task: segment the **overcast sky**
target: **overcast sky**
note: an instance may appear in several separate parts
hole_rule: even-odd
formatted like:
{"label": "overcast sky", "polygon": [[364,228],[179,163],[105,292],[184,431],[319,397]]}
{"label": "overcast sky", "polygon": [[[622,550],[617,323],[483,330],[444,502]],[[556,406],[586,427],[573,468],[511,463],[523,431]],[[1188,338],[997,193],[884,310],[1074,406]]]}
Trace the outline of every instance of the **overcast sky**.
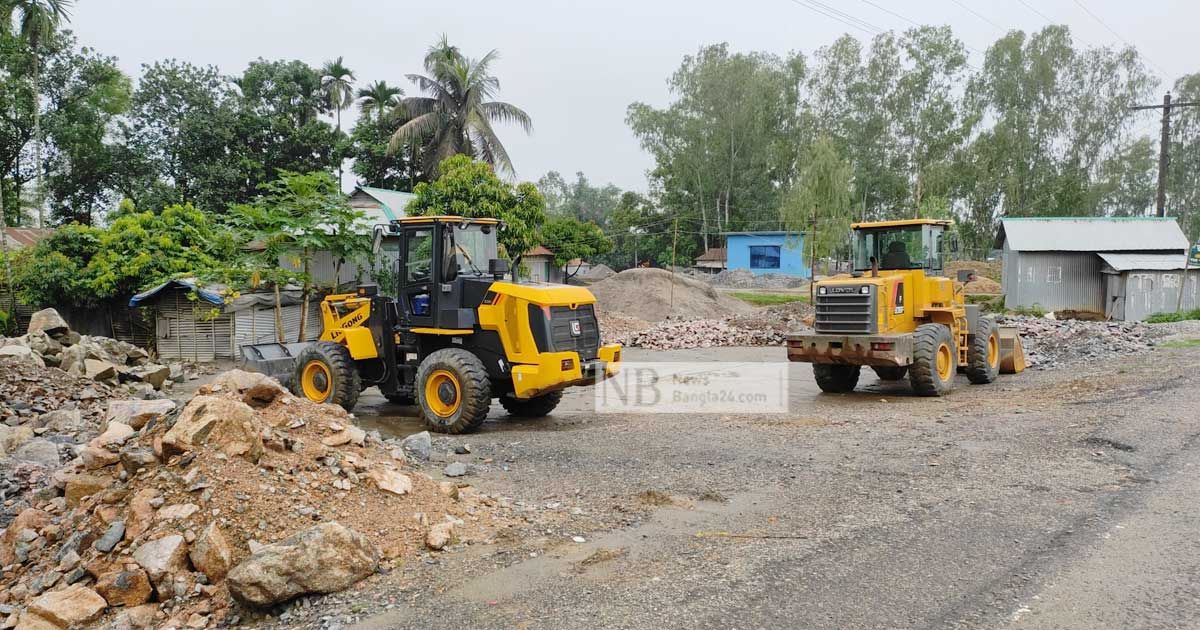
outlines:
{"label": "overcast sky", "polygon": [[[472,58],[497,48],[502,56],[493,69],[501,81],[500,98],[524,108],[534,120],[534,133],[527,137],[517,128],[499,129],[521,179],[535,180],[551,169],[570,175],[583,170],[594,183],[611,182],[623,188],[644,190],[651,161],[624,123],[626,107],[635,100],[663,106],[669,99],[666,82],[683,57],[703,45],[725,41],[735,50],[802,51],[807,55],[846,32],[867,40],[870,35],[804,6],[811,0],[606,0],[583,2],[536,0],[417,2],[368,0],[77,0],[70,26],[83,44],[118,58],[123,69],[136,79],[143,64],[167,58],[217,66],[226,74],[239,74],[252,58],[299,59],[315,66],[340,55],[356,74],[359,86],[381,79],[415,92],[403,75],[420,71],[424,52],[443,32]],[[1068,24],[1078,39],[1089,44],[1120,43],[1120,39],[1087,14],[1083,6],[1150,59],[1151,65],[1173,78],[1200,69],[1200,2],[1175,0],[822,0],[825,4],[879,28],[901,30],[911,25],[893,13],[918,23],[949,24],[966,44],[982,51],[1006,29],[1037,30],[1050,21]]]}

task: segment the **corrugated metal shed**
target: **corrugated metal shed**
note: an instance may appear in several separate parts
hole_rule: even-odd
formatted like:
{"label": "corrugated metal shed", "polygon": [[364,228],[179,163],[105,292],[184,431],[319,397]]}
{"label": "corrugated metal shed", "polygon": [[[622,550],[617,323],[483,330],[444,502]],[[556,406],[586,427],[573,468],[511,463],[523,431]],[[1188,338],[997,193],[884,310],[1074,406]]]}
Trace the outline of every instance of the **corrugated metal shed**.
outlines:
{"label": "corrugated metal shed", "polygon": [[1174,218],[1144,217],[1082,217],[1078,218],[1006,218],[1002,220],[996,243],[997,248],[1007,243],[1012,250],[1024,252],[1031,251],[1113,252],[1130,251],[1184,251],[1188,246],[1188,241]]}
{"label": "corrugated metal shed", "polygon": [[[1104,313],[1104,294],[1100,260],[1095,254],[1080,252],[1025,252],[1020,254],[1018,263],[1013,261],[1017,256],[1010,256],[1005,259],[1006,295],[1005,304],[1009,307],[1039,307],[1048,311],[1066,310],[1099,313]],[[1010,275],[1009,269],[1016,271]]]}
{"label": "corrugated metal shed", "polygon": [[1182,253],[1176,254],[1117,253],[1111,252],[1102,252],[1097,255],[1114,271],[1145,270],[1181,270],[1185,268],[1186,258]]}
{"label": "corrugated metal shed", "polygon": [[350,202],[351,206],[367,214],[367,220],[370,225],[385,224],[405,216],[407,205],[415,198],[414,194],[400,191],[364,186],[359,186],[351,196]]}

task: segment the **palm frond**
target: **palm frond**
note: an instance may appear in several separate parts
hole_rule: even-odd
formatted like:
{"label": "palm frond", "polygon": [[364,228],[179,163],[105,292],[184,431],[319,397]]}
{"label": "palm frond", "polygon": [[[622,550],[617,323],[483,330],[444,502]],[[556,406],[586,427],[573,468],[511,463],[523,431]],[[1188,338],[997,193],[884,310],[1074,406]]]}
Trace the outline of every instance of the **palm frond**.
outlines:
{"label": "palm frond", "polygon": [[395,153],[403,144],[418,142],[438,131],[439,116],[432,111],[412,118],[398,128],[392,135],[389,141],[388,149],[389,153]]}
{"label": "palm frond", "polygon": [[528,134],[532,132],[532,124],[530,116],[517,106],[504,102],[494,101],[492,102],[482,103],[479,108],[489,121],[505,123],[517,123]]}

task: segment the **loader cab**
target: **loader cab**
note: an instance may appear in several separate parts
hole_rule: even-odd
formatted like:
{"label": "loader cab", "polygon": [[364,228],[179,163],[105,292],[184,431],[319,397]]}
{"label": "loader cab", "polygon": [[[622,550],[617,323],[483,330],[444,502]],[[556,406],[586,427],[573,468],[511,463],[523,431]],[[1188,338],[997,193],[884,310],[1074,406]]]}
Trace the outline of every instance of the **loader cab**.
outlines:
{"label": "loader cab", "polygon": [[398,318],[402,326],[470,330],[476,325],[476,309],[494,278],[495,261],[498,257],[497,235],[501,225],[496,219],[475,219],[453,216],[409,217],[392,222],[391,228],[399,240],[398,276],[396,285]]}
{"label": "loader cab", "polygon": [[941,275],[943,271],[943,240],[950,221],[930,219],[857,223],[852,225],[853,234],[852,241],[854,254],[853,269],[855,273],[868,273],[874,270],[891,271],[924,270],[927,275]]}

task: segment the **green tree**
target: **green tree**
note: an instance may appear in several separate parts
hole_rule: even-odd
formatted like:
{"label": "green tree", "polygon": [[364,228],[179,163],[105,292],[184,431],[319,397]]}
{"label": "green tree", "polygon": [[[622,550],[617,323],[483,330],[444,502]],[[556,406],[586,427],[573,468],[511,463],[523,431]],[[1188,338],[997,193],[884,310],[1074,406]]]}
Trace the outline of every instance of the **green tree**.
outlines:
{"label": "green tree", "polygon": [[[1171,162],[1168,170],[1167,201],[1168,215],[1179,217],[1183,230],[1194,243],[1200,236],[1200,111],[1195,107],[1186,107],[1173,114],[1172,136],[1170,150]],[[1173,86],[1174,98],[1179,101],[1200,101],[1200,73],[1192,73],[1179,78]],[[1158,148],[1155,141],[1154,150]]]}
{"label": "green tree", "polygon": [[189,205],[169,206],[160,212],[126,212],[105,229],[73,224],[65,225],[34,247],[31,254],[16,272],[23,300],[32,304],[61,304],[88,306],[125,301],[140,290],[180,275],[208,273],[223,266],[237,255],[236,242],[231,232],[212,222],[209,216]]}
{"label": "green tree", "polygon": [[540,244],[542,227],[546,220],[545,200],[534,184],[525,182],[513,186],[499,179],[490,165],[463,155],[456,155],[442,162],[439,168],[440,176],[432,182],[420,182],[414,190],[416,197],[408,206],[407,212],[412,215],[450,215],[497,218],[505,224],[497,239],[512,262],[514,277],[524,253]]}
{"label": "green tree", "polygon": [[[326,62],[320,72],[320,80],[329,108],[335,112],[337,137],[342,138],[341,117],[341,112],[353,105],[355,96],[353,85],[355,77],[352,71],[343,64],[343,57],[339,57],[335,60]],[[338,178],[339,186],[342,186],[342,165],[339,159],[338,170]]]}
{"label": "green tree", "polygon": [[375,81],[364,88],[360,88],[357,93],[361,115],[365,118],[375,117],[381,122],[392,113],[400,103],[399,97],[403,96],[404,92],[402,88],[388,85],[385,81]]}
{"label": "green tree", "polygon": [[610,252],[596,256],[594,262],[601,262],[616,270],[621,270],[645,264],[662,266],[669,263],[673,245],[678,259],[691,260],[699,252],[695,239],[686,238],[679,242],[674,242],[674,218],[656,207],[647,197],[633,192],[626,192],[621,197],[616,208],[610,213],[606,233],[613,242],[613,247]]}
{"label": "green tree", "polygon": [[537,182],[538,187],[547,200],[547,212],[552,215],[557,215],[577,218],[582,221],[591,221],[601,226],[605,225],[611,213],[618,205],[622,191],[611,183],[601,187],[592,185],[582,172],[577,172],[575,182],[568,184],[558,172],[550,171]]}
{"label": "green tree", "polygon": [[845,243],[853,216],[851,209],[851,167],[837,152],[832,139],[820,138],[809,149],[803,159],[804,166],[781,207],[781,216],[787,230],[796,232],[807,231],[810,262],[815,274],[817,261],[835,254]]}
{"label": "green tree", "polygon": [[426,75],[411,74],[407,77],[429,96],[408,97],[401,102],[408,119],[397,128],[391,139],[391,148],[394,152],[406,144],[419,144],[422,148],[423,170],[433,176],[439,175],[437,167],[450,156],[464,154],[483,161],[507,173],[514,173],[511,159],[493,127],[493,123],[516,123],[528,134],[532,128],[530,117],[521,109],[509,103],[491,100],[500,89],[500,81],[490,73],[490,66],[498,57],[498,51],[492,50],[479,60],[467,58],[444,37],[429,50],[424,61]]}
{"label": "green tree", "polygon": [[[238,205],[231,209],[230,221],[241,232],[243,241],[253,241],[261,246],[254,260],[258,270],[256,276],[265,274],[273,280],[276,296],[277,332],[282,343],[282,328],[279,316],[279,286],[289,275],[277,273],[280,257],[289,257],[300,266],[303,285],[303,301],[302,312],[307,313],[314,284],[311,271],[311,260],[315,252],[328,251],[338,260],[331,286],[336,288],[342,260],[362,258],[370,249],[370,237],[365,235],[367,230],[361,223],[364,215],[351,207],[332,175],[326,172],[295,173],[283,171],[279,178],[262,186],[262,192],[252,203]],[[306,317],[301,322],[297,341],[303,341],[306,334]]]}
{"label": "green tree", "polygon": [[416,182],[424,178],[412,147],[407,145],[394,152],[389,149],[390,138],[395,128],[395,114],[389,114],[379,118],[364,115],[357,122],[351,134],[349,156],[354,160],[351,169],[357,176],[360,184],[375,187],[400,190],[412,190]]}
{"label": "green tree", "polygon": [[564,271],[564,281],[568,281],[578,273],[583,264],[578,264],[572,272],[570,262],[577,259],[582,262],[594,260],[598,256],[612,251],[613,243],[595,223],[582,221],[570,216],[551,216],[542,227],[542,243],[554,252],[554,263]]}
{"label": "green tree", "polygon": [[806,70],[802,56],[784,58],[762,53],[731,53],[725,44],[703,47],[695,56],[687,56],[668,83],[674,100],[663,110],[641,103],[632,103],[627,112],[627,122],[656,162],[650,178],[661,190],[660,205],[701,228],[693,239],[707,247],[711,236],[728,230],[776,227],[779,191],[792,174],[797,156],[795,132],[800,82]]}
{"label": "green tree", "polygon": [[42,177],[42,148],[43,138],[41,130],[40,76],[41,72],[40,55],[43,43],[53,38],[61,22],[69,20],[69,10],[72,0],[4,0],[0,5],[0,28],[7,30],[11,28],[14,16],[19,24],[18,31],[21,39],[32,53],[29,79],[31,83],[31,93],[34,99],[33,111],[35,157],[34,162],[37,175],[34,200],[37,204],[38,227],[45,225]]}

